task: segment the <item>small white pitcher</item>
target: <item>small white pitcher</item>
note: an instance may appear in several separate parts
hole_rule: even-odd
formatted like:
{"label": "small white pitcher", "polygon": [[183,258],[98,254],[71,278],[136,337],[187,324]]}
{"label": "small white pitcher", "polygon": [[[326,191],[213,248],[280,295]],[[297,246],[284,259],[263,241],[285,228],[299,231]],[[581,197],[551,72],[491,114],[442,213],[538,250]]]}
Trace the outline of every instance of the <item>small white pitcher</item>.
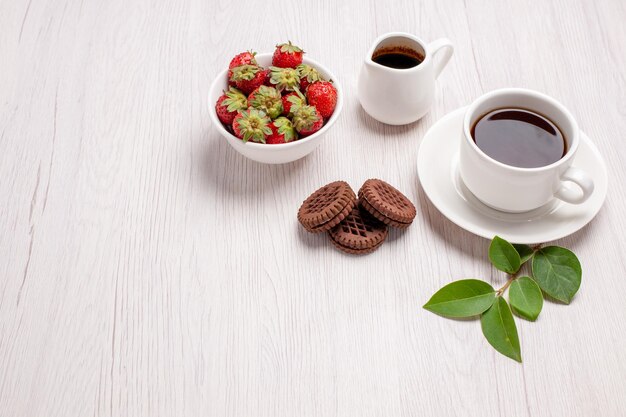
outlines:
{"label": "small white pitcher", "polygon": [[[359,75],[357,93],[363,109],[371,116],[381,122],[392,125],[401,125],[411,123],[423,117],[428,111],[434,98],[435,86],[435,80],[448,62],[453,53],[453,45],[448,39],[442,38],[428,44],[411,34],[399,32],[393,32],[380,36],[374,43],[368,53]],[[375,52],[381,48],[408,48],[423,56],[423,61],[414,67],[406,69],[398,69],[385,66],[374,62],[372,58]],[[438,54],[442,56],[435,60]]]}

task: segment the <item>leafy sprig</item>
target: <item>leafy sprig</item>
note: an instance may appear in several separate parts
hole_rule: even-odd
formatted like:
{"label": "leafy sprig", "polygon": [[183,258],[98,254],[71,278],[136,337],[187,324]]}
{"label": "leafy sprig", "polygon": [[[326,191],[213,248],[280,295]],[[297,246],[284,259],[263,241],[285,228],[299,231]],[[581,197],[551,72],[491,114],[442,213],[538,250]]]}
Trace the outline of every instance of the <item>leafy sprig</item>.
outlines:
{"label": "leafy sprig", "polygon": [[[489,343],[500,353],[522,363],[521,348],[513,314],[530,321],[535,321],[541,312],[545,294],[556,300],[569,304],[580,287],[582,272],[580,262],[574,253],[567,249],[559,246],[533,247],[526,245],[512,244],[496,235],[490,245],[488,255],[491,262],[496,268],[508,274],[508,280],[502,287],[496,290],[489,283],[475,279],[466,279],[452,282],[436,292],[423,307],[428,310],[439,315],[450,318],[479,317],[483,334]],[[519,276],[520,269],[527,261],[531,261],[532,276]],[[508,291],[509,295],[508,304],[503,295]]]}

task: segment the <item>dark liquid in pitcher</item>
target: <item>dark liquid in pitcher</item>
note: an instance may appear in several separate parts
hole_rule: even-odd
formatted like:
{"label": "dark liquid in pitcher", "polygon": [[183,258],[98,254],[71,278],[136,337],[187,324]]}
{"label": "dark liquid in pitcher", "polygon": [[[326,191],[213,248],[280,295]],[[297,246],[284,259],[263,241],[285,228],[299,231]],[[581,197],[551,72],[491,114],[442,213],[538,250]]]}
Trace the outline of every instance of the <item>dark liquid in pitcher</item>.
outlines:
{"label": "dark liquid in pitcher", "polygon": [[397,69],[407,69],[412,68],[420,64],[424,59],[423,55],[412,49],[404,47],[386,47],[375,51],[372,57],[373,61],[381,65]]}
{"label": "dark liquid in pitcher", "polygon": [[493,111],[480,118],[474,125],[471,130],[472,137],[477,145],[485,154],[498,161],[511,166],[526,168],[535,168],[549,165],[561,159],[567,151],[566,142],[559,128],[552,121],[541,115],[524,109],[507,108]]}

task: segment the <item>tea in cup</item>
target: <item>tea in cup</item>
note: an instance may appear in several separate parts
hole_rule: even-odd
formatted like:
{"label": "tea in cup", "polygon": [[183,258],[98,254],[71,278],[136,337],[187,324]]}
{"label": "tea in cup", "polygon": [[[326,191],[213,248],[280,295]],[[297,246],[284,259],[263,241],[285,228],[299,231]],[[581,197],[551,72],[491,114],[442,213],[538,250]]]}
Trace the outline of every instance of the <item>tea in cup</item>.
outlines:
{"label": "tea in cup", "polygon": [[587,200],[594,190],[594,184],[590,175],[581,169],[572,166],[580,141],[580,131],[574,118],[564,106],[549,96],[530,90],[510,88],[493,91],[480,97],[470,105],[465,114],[460,149],[459,171],[461,178],[470,192],[485,204],[495,209],[508,212],[523,212],[538,208],[555,198],[571,204],[580,204]]}

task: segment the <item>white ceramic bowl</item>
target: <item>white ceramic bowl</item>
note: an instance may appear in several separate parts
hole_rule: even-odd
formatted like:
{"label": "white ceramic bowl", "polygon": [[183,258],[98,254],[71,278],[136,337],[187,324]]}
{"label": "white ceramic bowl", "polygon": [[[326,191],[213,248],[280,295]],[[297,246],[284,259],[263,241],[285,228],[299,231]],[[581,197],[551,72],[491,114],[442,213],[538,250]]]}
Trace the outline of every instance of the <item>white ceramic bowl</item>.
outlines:
{"label": "white ceramic bowl", "polygon": [[[291,162],[301,158],[310,153],[321,144],[323,137],[337,119],[342,109],[343,101],[343,91],[336,77],[326,67],[311,59],[304,57],[303,62],[316,68],[325,79],[332,80],[337,92],[337,102],[334,112],[330,118],[319,131],[311,135],[293,142],[282,144],[266,144],[250,142],[244,142],[226,130],[218,118],[215,109],[215,104],[218,99],[228,87],[227,82],[227,68],[218,75],[210,87],[208,99],[209,111],[213,125],[234,149],[248,158],[262,163],[275,164],[281,164]],[[272,53],[256,54],[256,59],[259,65],[266,67],[271,66]]]}

